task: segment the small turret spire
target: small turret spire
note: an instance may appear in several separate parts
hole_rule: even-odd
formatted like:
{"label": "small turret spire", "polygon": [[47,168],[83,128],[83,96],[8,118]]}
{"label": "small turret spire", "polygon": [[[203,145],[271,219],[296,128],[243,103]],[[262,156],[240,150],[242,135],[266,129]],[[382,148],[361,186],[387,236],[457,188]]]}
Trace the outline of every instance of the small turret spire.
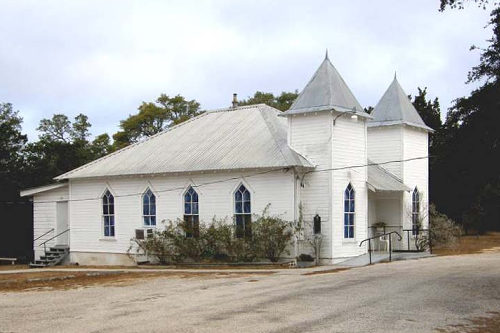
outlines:
{"label": "small turret spire", "polygon": [[395,69],[394,76],[394,80],[397,80],[397,72]]}
{"label": "small turret spire", "polygon": [[329,60],[328,51],[328,49],[326,49],[325,58],[325,60]]}

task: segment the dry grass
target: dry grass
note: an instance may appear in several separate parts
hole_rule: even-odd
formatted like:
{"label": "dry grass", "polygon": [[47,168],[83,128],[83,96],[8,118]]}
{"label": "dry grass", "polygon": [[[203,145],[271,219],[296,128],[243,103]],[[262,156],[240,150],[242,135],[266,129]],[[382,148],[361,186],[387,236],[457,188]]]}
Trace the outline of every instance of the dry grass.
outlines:
{"label": "dry grass", "polygon": [[352,269],[349,267],[346,267],[342,268],[338,268],[326,270],[318,271],[314,271],[301,274],[306,276],[315,275],[327,274],[336,273],[347,270]]}
{"label": "dry grass", "polygon": [[28,265],[14,264],[16,265],[8,264],[3,264],[1,265],[0,266],[0,271],[11,270],[16,270],[27,269],[29,268]]}
{"label": "dry grass", "polygon": [[[38,291],[49,290],[63,290],[102,285],[124,286],[144,281],[144,279],[159,278],[205,278],[205,279],[246,277],[252,273],[238,272],[219,272],[215,273],[207,272],[132,272],[114,271],[92,272],[62,272],[29,272],[6,274],[0,274],[0,292]],[[272,272],[263,271],[258,273],[260,275],[272,274]]]}
{"label": "dry grass", "polygon": [[148,264],[133,266],[122,266],[114,265],[116,266],[94,265],[69,265],[57,266],[58,270],[59,268],[76,269],[74,268],[94,269],[134,269],[141,270],[162,269],[197,270],[205,270],[210,269],[223,270],[227,269],[232,270],[262,270],[289,269],[289,263],[271,264],[241,264],[236,265],[224,264],[201,264],[185,265],[181,264],[175,265],[158,265]]}
{"label": "dry grass", "polygon": [[467,319],[467,323],[461,324],[450,325],[444,328],[439,328],[434,331],[444,333],[496,333],[500,332],[500,312],[488,312],[488,316],[484,316]]}
{"label": "dry grass", "polygon": [[433,254],[442,255],[452,255],[469,254],[491,252],[500,252],[500,232],[492,232],[485,235],[477,236],[462,236],[459,240],[458,244],[452,247],[433,248]]}

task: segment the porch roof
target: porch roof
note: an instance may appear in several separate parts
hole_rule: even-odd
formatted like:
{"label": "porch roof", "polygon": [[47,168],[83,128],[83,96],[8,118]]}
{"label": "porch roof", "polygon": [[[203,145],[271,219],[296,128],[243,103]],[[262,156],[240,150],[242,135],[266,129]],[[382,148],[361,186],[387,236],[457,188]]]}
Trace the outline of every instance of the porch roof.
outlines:
{"label": "porch roof", "polygon": [[[410,191],[411,189],[402,182],[398,177],[386,170],[382,167],[378,165],[368,165],[368,178],[367,182],[369,189],[374,192],[381,191]],[[371,160],[369,163],[372,164]]]}
{"label": "porch roof", "polygon": [[21,197],[25,197],[32,196],[39,193],[45,192],[64,187],[65,187],[69,186],[67,182],[63,182],[59,183],[56,183],[38,187],[26,189],[20,191],[20,195]]}

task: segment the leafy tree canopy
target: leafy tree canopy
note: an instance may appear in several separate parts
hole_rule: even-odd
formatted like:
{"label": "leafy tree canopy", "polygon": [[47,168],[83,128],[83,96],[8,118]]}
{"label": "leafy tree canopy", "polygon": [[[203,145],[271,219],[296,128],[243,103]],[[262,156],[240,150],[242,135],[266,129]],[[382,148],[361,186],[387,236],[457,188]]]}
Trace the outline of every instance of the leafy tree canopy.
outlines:
{"label": "leafy tree canopy", "polygon": [[13,110],[12,104],[8,103],[0,103],[0,190],[0,200],[13,200],[18,198],[18,190],[22,177],[20,165],[22,161],[22,151],[27,141],[27,136],[21,133],[22,118],[19,116],[18,111]]}
{"label": "leafy tree canopy", "polygon": [[427,99],[427,86],[423,90],[418,86],[418,94],[413,98],[412,103],[426,125],[430,127],[435,130],[438,130],[442,125],[441,117],[440,112],[440,106],[438,98],[436,98],[432,101]]}
{"label": "leafy tree canopy", "polygon": [[486,6],[489,2],[489,0],[440,0],[440,10],[442,11],[446,9],[446,7],[454,8],[463,9],[466,2],[472,2],[476,3],[481,7],[486,8]]}
{"label": "leafy tree canopy", "polygon": [[41,132],[40,139],[46,141],[56,141],[70,143],[68,142],[79,141],[87,142],[87,140],[90,135],[89,129],[91,126],[86,115],[80,114],[75,117],[73,123],[69,120],[67,116],[63,114],[55,114],[49,119],[42,119],[37,129],[37,130]]}
{"label": "leafy tree canopy", "polygon": [[7,165],[17,161],[22,148],[23,148],[27,141],[27,136],[21,133],[22,118],[19,116],[19,112],[13,110],[12,104],[8,103],[0,103],[0,168],[3,169]]}
{"label": "leafy tree canopy", "polygon": [[[436,144],[435,151],[436,158],[431,165],[431,195],[438,208],[450,216],[460,221],[464,227],[482,231],[500,228],[500,167],[498,156],[500,156],[500,63],[500,7],[492,10],[489,24],[493,29],[493,37],[488,40],[489,44],[486,48],[471,47],[481,51],[480,63],[469,72],[467,82],[479,81],[483,83],[467,97],[458,98],[448,112],[446,120],[441,132],[436,138],[440,141]],[[454,5],[459,8],[463,7],[464,1],[442,1],[442,8]],[[478,0],[474,1],[483,5],[489,2]]]}
{"label": "leafy tree canopy", "polygon": [[298,91],[296,90],[293,92],[283,92],[278,96],[273,96],[275,94],[258,91],[251,97],[250,96],[247,100],[243,100],[238,103],[240,105],[248,105],[259,104],[263,103],[282,111],[288,110],[294,101],[298,96]]}
{"label": "leafy tree canopy", "polygon": [[162,93],[155,102],[144,102],[138,107],[139,112],[134,115],[130,115],[127,119],[120,121],[120,126],[121,130],[113,135],[115,150],[136,142],[146,137],[151,136],[202,113],[200,110],[200,104],[194,100],[186,100],[183,96],[179,95],[172,97]]}
{"label": "leafy tree canopy", "polygon": [[40,133],[39,137],[39,141],[30,143],[25,146],[23,153],[24,182],[26,187],[36,186],[52,182],[52,178],[63,173],[80,166],[105,155],[111,150],[110,139],[109,134],[102,134],[98,136],[91,142],[89,141],[91,124],[86,115],[80,114],[75,117],[73,123],[65,114],[55,114],[50,118],[42,119],[37,129]]}

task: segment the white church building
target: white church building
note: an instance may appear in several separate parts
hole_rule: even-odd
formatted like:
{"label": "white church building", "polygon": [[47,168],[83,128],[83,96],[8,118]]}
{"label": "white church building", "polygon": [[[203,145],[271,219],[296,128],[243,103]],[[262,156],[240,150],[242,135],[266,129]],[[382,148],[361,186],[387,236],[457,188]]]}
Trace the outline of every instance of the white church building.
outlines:
{"label": "white church building", "polygon": [[366,113],[329,59],[326,57],[288,111],[282,112],[264,104],[228,108],[209,111],[160,133],[56,177],[56,184],[23,191],[20,195],[33,197],[34,207],[34,243],[35,259],[45,254],[42,240],[52,238],[45,247],[60,245],[69,248],[69,262],[84,264],[134,264],[127,252],[137,231],[163,227],[161,222],[183,218],[193,223],[210,222],[214,217],[225,218],[244,229],[252,221],[252,214],[260,214],[269,203],[269,213],[290,221],[298,220],[300,205],[305,220],[312,221],[316,215],[320,217],[323,239],[320,257],[324,264],[367,253],[366,242],[360,247],[360,242],[372,235],[373,226],[382,223],[392,230],[412,229],[418,219],[424,229],[427,225],[428,191],[428,133],[432,131],[422,120],[395,77],[371,114]]}

